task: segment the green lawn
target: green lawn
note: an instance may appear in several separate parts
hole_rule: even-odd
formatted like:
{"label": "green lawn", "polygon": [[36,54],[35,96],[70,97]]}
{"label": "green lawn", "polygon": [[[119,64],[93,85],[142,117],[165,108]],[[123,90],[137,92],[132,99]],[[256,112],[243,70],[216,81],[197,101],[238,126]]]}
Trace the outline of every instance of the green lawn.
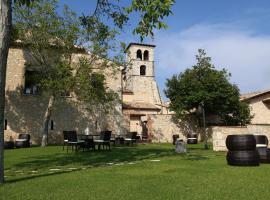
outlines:
{"label": "green lawn", "polygon": [[9,150],[5,151],[5,166],[6,184],[0,186],[0,199],[43,199],[55,199],[59,200],[64,199],[94,199],[92,200],[105,199],[147,199],[151,200],[158,199],[162,200],[173,199],[203,199],[207,200],[212,199],[253,199],[270,199],[270,165],[262,164],[258,167],[231,167],[226,164],[225,153],[221,152],[214,152],[210,150],[203,150],[201,144],[198,145],[188,146],[189,152],[185,155],[175,154],[171,144],[151,144],[147,145],[139,145],[135,147],[130,147],[114,148],[111,152],[107,151],[83,152],[68,154],[59,146],[53,146],[45,148],[36,147],[24,149]]}

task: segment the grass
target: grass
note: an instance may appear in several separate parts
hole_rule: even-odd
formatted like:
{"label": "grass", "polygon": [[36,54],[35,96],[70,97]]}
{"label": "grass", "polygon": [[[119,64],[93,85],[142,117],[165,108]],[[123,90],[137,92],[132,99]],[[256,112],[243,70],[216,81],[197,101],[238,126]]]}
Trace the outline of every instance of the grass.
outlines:
{"label": "grass", "polygon": [[69,154],[62,150],[60,146],[53,146],[45,148],[35,147],[34,148],[9,150],[5,151],[5,169],[6,183],[0,186],[0,199],[55,199],[59,200],[64,199],[115,199],[119,200],[124,199],[160,199],[164,200],[171,199],[253,199],[269,199],[270,192],[269,188],[270,178],[270,165],[262,164],[258,167],[233,167],[226,165],[225,152],[214,152],[210,150],[203,150],[201,144],[188,146],[189,151],[186,155],[181,155],[174,153],[172,144],[150,144],[148,145],[139,145],[135,147],[129,147],[115,148],[111,151],[82,152]]}

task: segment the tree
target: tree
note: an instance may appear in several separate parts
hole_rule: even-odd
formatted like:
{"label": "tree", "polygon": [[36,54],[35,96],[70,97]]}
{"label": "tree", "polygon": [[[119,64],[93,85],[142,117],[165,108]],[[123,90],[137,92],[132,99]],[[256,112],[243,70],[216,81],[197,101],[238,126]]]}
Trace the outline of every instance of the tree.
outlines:
{"label": "tree", "polygon": [[0,112],[0,164],[0,183],[4,183],[4,170],[3,172],[4,166],[4,153],[3,149],[4,139],[4,122],[5,92],[6,72],[6,68],[8,52],[9,44],[9,40],[11,25],[11,1],[9,0],[1,0],[0,3],[0,56]]}
{"label": "tree", "polygon": [[[153,37],[153,29],[166,28],[166,24],[163,23],[163,17],[167,16],[171,14],[171,7],[175,0],[166,0],[162,1],[158,0],[147,1],[133,0],[130,6],[126,7],[121,7],[119,1],[109,0],[97,0],[96,7],[94,13],[86,16],[82,16],[81,19],[85,26],[92,29],[93,33],[97,33],[95,27],[91,25],[91,22],[95,21],[99,22],[99,28],[104,28],[108,30],[109,27],[102,23],[102,21],[106,21],[109,19],[112,19],[114,23],[118,28],[118,29],[122,30],[125,23],[129,21],[129,15],[133,12],[137,12],[140,16],[138,25],[134,28],[134,33],[140,35],[142,39],[149,35]],[[6,72],[6,68],[7,58],[9,46],[10,34],[12,21],[11,12],[11,6],[12,0],[0,0],[0,70],[0,183],[4,183],[4,157],[3,153],[4,131],[4,124],[5,90]],[[28,5],[35,0],[16,0],[22,5]],[[103,48],[98,48],[98,46],[96,46],[101,52]],[[109,17],[104,20],[104,16]]]}
{"label": "tree", "polygon": [[48,130],[49,131],[48,127],[52,111],[56,99],[60,94],[71,90],[73,80],[71,63],[70,59],[74,50],[74,45],[79,36],[80,30],[78,21],[74,13],[67,9],[66,7],[61,17],[56,11],[57,5],[57,1],[46,1],[42,0],[40,1],[36,1],[32,3],[31,7],[21,5],[18,3],[15,4],[15,9],[13,15],[13,40],[20,40],[29,54],[29,59],[27,65],[35,65],[37,71],[31,78],[39,86],[39,90],[43,90],[42,94],[49,97],[47,108],[44,116],[42,140],[42,147],[47,145]]}
{"label": "tree", "polygon": [[[0,0],[0,184],[4,182],[4,128],[4,119],[5,97],[5,93],[6,71],[7,59],[8,53],[10,40],[12,20],[12,12],[11,14],[12,9],[11,8],[12,0]],[[33,0],[18,0],[21,4],[25,4],[29,5],[29,3]]]}
{"label": "tree", "polygon": [[167,79],[165,93],[170,100],[170,109],[175,111],[177,118],[183,120],[187,119],[189,115],[194,115],[198,122],[200,122],[202,114],[196,115],[197,111],[203,108],[206,118],[211,115],[217,116],[223,124],[230,125],[244,125],[250,122],[251,118],[249,107],[246,103],[240,101],[240,96],[238,87],[234,84],[229,83],[230,74],[225,69],[219,70],[215,69],[214,65],[211,64],[211,58],[206,56],[205,50],[199,49],[196,58],[198,63],[190,69],[187,69],[178,75],[173,75],[172,79]]}
{"label": "tree", "polygon": [[[109,42],[114,36],[114,32],[108,32],[107,28],[98,22],[91,23],[91,27],[95,26],[96,31],[87,27],[84,29],[80,24],[79,18],[66,5],[62,15],[58,14],[57,10],[58,0],[40,0],[33,3],[30,8],[26,6],[15,5],[14,18],[14,28],[16,33],[13,39],[19,40],[23,44],[28,56],[26,67],[34,68],[36,73],[30,77],[42,92],[42,96],[49,99],[43,122],[42,147],[47,146],[49,127],[49,123],[54,106],[59,97],[63,100],[62,95],[68,93],[79,101],[88,104],[89,111],[94,106],[102,107],[105,110],[111,108],[113,102],[118,100],[117,95],[112,91],[106,88],[104,70],[110,68],[116,68],[115,63],[110,62],[104,58],[109,48]],[[78,51],[83,55],[76,64],[72,60],[72,55]],[[98,70],[93,69],[98,68]]]}

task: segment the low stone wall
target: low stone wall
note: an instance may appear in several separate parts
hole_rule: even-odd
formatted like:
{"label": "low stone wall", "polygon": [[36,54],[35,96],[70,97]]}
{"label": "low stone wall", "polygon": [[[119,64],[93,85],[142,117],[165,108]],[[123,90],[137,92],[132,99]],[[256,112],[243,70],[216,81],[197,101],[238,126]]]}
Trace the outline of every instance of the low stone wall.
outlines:
{"label": "low stone wall", "polygon": [[153,115],[148,115],[148,121],[150,118],[150,124],[148,124],[149,128],[149,132],[152,136],[152,141],[155,142],[161,143],[168,142],[172,143],[172,137],[174,134],[178,134],[180,139],[186,140],[186,135],[189,133],[198,133],[198,128],[195,127],[191,122],[188,124],[182,124],[176,123],[174,119],[174,115],[168,114],[151,114]]}
{"label": "low stone wall", "polygon": [[211,132],[213,141],[213,150],[216,151],[227,151],[227,150],[225,142],[228,135],[235,134],[259,134],[266,135],[270,140],[270,125],[249,125],[245,127],[241,127],[233,126],[235,127],[223,126],[209,127],[209,132]]}

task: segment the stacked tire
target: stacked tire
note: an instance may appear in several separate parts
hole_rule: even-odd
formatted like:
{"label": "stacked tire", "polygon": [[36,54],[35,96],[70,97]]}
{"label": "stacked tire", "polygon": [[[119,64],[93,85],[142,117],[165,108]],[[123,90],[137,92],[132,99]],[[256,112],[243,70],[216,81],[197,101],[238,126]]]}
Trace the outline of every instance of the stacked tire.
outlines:
{"label": "stacked tire", "polygon": [[227,154],[227,162],[229,165],[236,166],[258,166],[259,164],[260,159],[259,154],[256,148],[256,140],[254,136],[255,135],[251,135],[247,134],[245,135],[228,135],[226,139],[226,145],[228,150],[229,150]]}
{"label": "stacked tire", "polygon": [[270,163],[270,149],[266,148],[268,147],[268,138],[264,135],[254,135],[256,142],[256,148],[259,154],[260,158],[260,163]]}
{"label": "stacked tire", "polygon": [[188,134],[187,137],[187,144],[197,144],[198,142],[197,135],[195,134]]}

